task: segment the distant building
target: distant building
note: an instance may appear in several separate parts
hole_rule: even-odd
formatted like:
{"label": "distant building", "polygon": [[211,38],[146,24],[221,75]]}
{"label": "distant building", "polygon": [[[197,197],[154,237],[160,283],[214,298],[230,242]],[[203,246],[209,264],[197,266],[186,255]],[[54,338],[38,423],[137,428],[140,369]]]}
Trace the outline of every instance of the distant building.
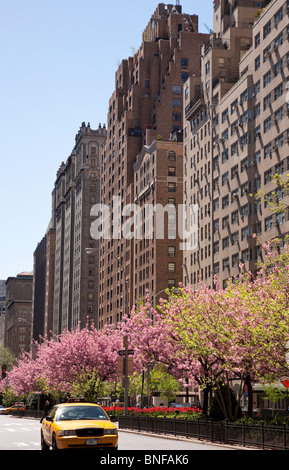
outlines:
{"label": "distant building", "polygon": [[[34,254],[34,314],[34,324],[33,335],[35,339],[42,335],[60,334],[64,330],[77,328],[80,323],[84,327],[89,320],[97,323],[98,313],[98,265],[99,261],[98,244],[90,235],[91,215],[91,208],[100,201],[100,149],[106,138],[106,126],[93,130],[89,124],[83,123],[75,138],[75,146],[67,161],[62,163],[58,171],[52,194],[52,210],[51,219],[46,233],[42,241],[38,245]],[[87,248],[93,249],[91,255],[86,252]]]}
{"label": "distant building", "polygon": [[4,335],[5,329],[5,313],[6,293],[6,286],[5,281],[1,280],[0,280],[0,346],[4,346],[4,339],[5,333]]}
{"label": "distant building", "polygon": [[33,323],[32,314],[32,302],[33,280],[33,273],[27,272],[23,272],[14,277],[9,277],[6,281],[6,299],[5,330],[5,339],[4,346],[10,349],[13,354],[17,357],[20,357],[22,351],[30,351],[31,346],[32,330]]}

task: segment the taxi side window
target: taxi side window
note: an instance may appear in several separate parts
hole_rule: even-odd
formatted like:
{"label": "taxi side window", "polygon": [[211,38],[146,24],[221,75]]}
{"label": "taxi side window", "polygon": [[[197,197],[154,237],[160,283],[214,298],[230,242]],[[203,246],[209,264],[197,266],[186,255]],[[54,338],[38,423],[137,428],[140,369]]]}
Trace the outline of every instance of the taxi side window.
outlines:
{"label": "taxi side window", "polygon": [[56,413],[57,407],[53,407],[50,411],[47,416],[52,418],[53,420],[54,418]]}

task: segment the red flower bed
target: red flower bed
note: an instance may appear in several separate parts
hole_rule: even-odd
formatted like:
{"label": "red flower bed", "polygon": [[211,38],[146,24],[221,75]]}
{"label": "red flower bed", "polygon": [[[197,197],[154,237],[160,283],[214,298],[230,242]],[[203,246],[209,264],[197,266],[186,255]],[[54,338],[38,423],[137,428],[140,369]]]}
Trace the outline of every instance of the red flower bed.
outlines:
{"label": "red flower bed", "polygon": [[[179,408],[172,407],[168,407],[161,406],[157,407],[146,408],[134,407],[128,407],[128,414],[132,414],[136,415],[145,416],[155,417],[160,416],[169,416],[167,415],[173,416],[177,414],[185,414],[189,417],[197,413],[201,413],[200,409],[196,407],[177,407]],[[103,407],[105,411],[109,414],[117,414],[124,413],[124,407],[111,406],[109,407]]]}

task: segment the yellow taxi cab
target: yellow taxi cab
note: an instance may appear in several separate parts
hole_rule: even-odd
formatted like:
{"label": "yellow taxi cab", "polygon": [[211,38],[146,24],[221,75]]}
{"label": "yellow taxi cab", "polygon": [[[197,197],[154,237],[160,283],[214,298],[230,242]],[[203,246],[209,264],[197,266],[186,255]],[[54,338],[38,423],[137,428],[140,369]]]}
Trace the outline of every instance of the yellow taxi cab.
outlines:
{"label": "yellow taxi cab", "polygon": [[19,402],[19,403],[16,402],[15,404],[9,407],[4,410],[3,414],[10,414],[14,412],[12,411],[24,411],[26,408],[23,402]]}
{"label": "yellow taxi cab", "polygon": [[51,446],[53,450],[70,449],[95,449],[118,448],[118,434],[116,425],[110,419],[102,408],[102,407],[96,404],[86,403],[70,403],[61,404],[54,406],[43,420],[41,430],[41,450],[48,450]]}

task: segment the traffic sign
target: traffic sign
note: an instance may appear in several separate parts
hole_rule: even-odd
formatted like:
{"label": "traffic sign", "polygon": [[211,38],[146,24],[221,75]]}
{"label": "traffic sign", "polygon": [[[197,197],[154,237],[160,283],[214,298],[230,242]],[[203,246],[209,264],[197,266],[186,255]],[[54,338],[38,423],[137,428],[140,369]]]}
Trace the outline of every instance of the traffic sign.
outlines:
{"label": "traffic sign", "polygon": [[[118,351],[119,356],[125,356],[126,354],[126,350],[122,350]],[[134,355],[134,351],[133,349],[129,349],[128,351],[127,349],[127,355]]]}

